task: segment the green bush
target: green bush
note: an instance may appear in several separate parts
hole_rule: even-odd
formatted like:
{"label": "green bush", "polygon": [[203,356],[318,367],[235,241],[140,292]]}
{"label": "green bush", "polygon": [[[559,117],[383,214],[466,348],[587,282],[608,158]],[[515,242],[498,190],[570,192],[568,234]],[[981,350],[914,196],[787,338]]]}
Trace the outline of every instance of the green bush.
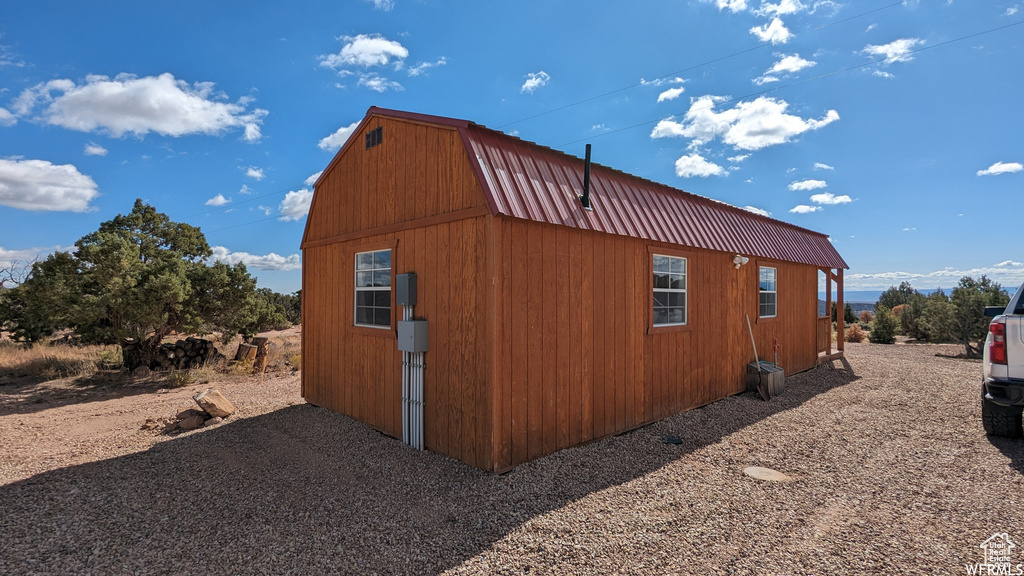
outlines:
{"label": "green bush", "polygon": [[881,344],[893,344],[895,341],[896,332],[898,324],[890,309],[884,306],[878,306],[869,337],[870,342]]}

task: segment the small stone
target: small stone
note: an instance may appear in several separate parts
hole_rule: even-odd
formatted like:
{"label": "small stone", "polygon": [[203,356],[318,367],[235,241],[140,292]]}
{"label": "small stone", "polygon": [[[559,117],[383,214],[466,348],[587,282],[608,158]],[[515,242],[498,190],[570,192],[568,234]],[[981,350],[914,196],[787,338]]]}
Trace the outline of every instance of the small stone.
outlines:
{"label": "small stone", "polygon": [[217,417],[227,417],[236,411],[234,405],[216,389],[209,388],[194,398],[198,405],[212,416]]}
{"label": "small stone", "polygon": [[177,429],[180,424],[176,421],[168,421],[164,426],[163,432],[169,433]]}
{"label": "small stone", "polygon": [[180,421],[188,418],[194,416],[204,416],[205,413],[199,410],[193,408],[189,408],[178,413],[175,418]]}
{"label": "small stone", "polygon": [[138,378],[145,378],[151,376],[151,369],[147,366],[139,366],[132,371],[132,376]]}
{"label": "small stone", "polygon": [[204,420],[202,416],[198,415],[193,415],[180,421],[178,425],[181,429],[186,431],[193,430],[197,429],[203,426]]}
{"label": "small stone", "polygon": [[219,417],[213,417],[205,421],[204,426],[213,426],[221,424],[223,422],[223,418]]}
{"label": "small stone", "polygon": [[749,476],[756,479],[778,482],[788,482],[793,480],[793,478],[775,470],[761,467],[748,467],[744,469],[744,473]]}

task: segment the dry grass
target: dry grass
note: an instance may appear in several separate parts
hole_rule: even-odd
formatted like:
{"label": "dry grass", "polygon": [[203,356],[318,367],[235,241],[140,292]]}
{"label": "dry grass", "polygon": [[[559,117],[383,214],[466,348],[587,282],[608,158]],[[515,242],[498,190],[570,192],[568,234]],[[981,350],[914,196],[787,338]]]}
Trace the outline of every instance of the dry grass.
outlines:
{"label": "dry grass", "polygon": [[64,378],[87,378],[114,362],[120,363],[120,351],[117,347],[105,346],[90,346],[76,347],[64,345],[41,345],[26,347],[8,342],[0,343],[0,377],[17,378],[30,378],[46,381]]}

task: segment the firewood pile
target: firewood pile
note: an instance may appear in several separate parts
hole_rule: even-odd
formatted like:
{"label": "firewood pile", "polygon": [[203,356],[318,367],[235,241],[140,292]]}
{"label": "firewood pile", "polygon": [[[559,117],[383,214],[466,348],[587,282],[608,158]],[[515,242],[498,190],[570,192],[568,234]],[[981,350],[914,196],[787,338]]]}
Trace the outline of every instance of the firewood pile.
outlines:
{"label": "firewood pile", "polygon": [[[225,358],[217,350],[213,342],[205,339],[190,337],[171,343],[162,344],[155,353],[149,365],[151,370],[188,369],[198,367],[210,361],[215,361]],[[124,352],[126,358],[132,354],[133,350],[126,348]],[[126,343],[122,346],[138,348],[138,344]]]}

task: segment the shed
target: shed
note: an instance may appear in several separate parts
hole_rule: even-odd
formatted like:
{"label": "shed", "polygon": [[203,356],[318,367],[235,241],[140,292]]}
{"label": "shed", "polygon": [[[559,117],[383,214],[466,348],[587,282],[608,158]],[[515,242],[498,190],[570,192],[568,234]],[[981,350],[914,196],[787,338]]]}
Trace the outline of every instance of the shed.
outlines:
{"label": "shed", "polygon": [[397,274],[416,273],[417,295],[414,318],[427,322],[429,336],[422,377],[422,437],[425,448],[496,473],[558,450],[617,434],[744,391],[746,364],[753,359],[746,315],[763,358],[778,344],[778,362],[787,374],[810,369],[823,359],[842,355],[842,339],[833,347],[831,319],[817,315],[819,273],[836,285],[840,311],[845,263],[825,235],[596,164],[589,166],[591,209],[582,207],[585,160],[466,121],[373,107],[317,180],[302,243],[302,395],[310,403],[343,413],[398,439],[409,424],[403,408],[403,353],[398,350]]}

